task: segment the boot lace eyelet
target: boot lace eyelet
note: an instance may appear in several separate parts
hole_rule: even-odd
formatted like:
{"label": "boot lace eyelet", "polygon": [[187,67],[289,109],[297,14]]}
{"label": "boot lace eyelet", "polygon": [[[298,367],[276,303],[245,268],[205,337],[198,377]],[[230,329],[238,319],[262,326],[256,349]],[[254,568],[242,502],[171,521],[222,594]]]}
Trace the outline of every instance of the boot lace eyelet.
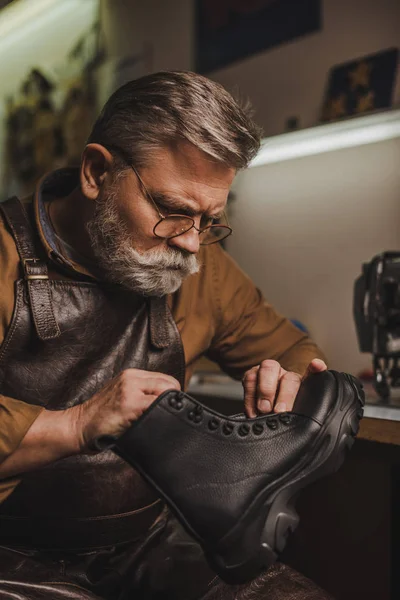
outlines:
{"label": "boot lace eyelet", "polygon": [[263,433],[264,429],[264,427],[262,423],[256,422],[258,423],[254,423],[252,427],[253,433],[256,435],[260,435]]}
{"label": "boot lace eyelet", "polygon": [[239,427],[238,432],[238,434],[242,437],[244,437],[248,435],[250,431],[250,428],[248,424],[243,424]]}
{"label": "boot lace eyelet", "polygon": [[234,425],[228,422],[226,423],[224,423],[222,430],[225,435],[231,435],[234,429]]}
{"label": "boot lace eyelet", "polygon": [[277,429],[278,425],[278,419],[275,417],[270,417],[266,419],[266,425],[272,430],[273,430]]}
{"label": "boot lace eyelet", "polygon": [[203,410],[201,406],[196,405],[189,411],[188,415],[188,419],[192,421],[197,424],[201,422],[203,419]]}
{"label": "boot lace eyelet", "polygon": [[212,417],[208,423],[208,427],[211,431],[215,431],[219,427],[219,423],[218,419]]}
{"label": "boot lace eyelet", "polygon": [[292,419],[291,415],[283,413],[284,414],[280,414],[279,417],[280,422],[281,422],[286,425],[290,423]]}
{"label": "boot lace eyelet", "polygon": [[169,405],[173,408],[177,410],[181,410],[183,407],[183,403],[179,396],[178,397],[172,396],[168,399],[168,401]]}

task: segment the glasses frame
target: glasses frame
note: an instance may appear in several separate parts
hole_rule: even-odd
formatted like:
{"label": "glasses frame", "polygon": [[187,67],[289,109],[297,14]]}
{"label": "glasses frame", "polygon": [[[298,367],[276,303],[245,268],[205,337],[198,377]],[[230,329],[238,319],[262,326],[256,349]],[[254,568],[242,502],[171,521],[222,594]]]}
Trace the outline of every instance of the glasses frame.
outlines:
{"label": "glasses frame", "polygon": [[[203,243],[200,238],[200,245],[211,245],[219,242],[225,239],[232,234],[233,230],[230,226],[226,213],[223,210],[223,215],[226,221],[227,225],[212,224],[202,228],[196,228],[194,219],[189,216],[177,213],[163,215],[152,196],[145,185],[135,166],[127,158],[123,150],[115,146],[108,145],[107,148],[111,151],[115,151],[134,172],[141,186],[143,196],[152,204],[160,218],[154,226],[153,229],[153,234],[160,239],[173,239],[187,233],[194,228],[199,234],[199,235],[215,227],[226,229],[227,232],[225,236],[214,241]],[[172,236],[160,236],[155,231],[159,224],[170,217],[174,217],[187,220],[191,222],[191,226],[185,231]]]}

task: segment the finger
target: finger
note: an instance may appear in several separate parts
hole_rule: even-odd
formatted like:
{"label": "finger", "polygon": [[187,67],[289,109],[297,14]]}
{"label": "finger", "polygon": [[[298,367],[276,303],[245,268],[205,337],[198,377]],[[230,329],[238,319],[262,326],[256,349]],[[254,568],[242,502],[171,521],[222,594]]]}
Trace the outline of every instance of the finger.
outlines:
{"label": "finger", "polygon": [[314,373],[321,372],[328,369],[326,368],[328,368],[326,364],[323,360],[316,358],[315,357],[309,364],[305,373],[303,377],[303,380],[311,374]]}
{"label": "finger", "polygon": [[134,420],[140,418],[144,412],[148,409],[153,402],[158,398],[159,394],[154,395],[152,394],[143,394],[140,399],[140,400],[133,408]]}
{"label": "finger", "polygon": [[266,360],[261,362],[257,375],[257,385],[256,396],[257,408],[260,412],[265,413],[271,412],[272,408],[274,405],[276,394],[278,389],[279,379],[282,374],[287,371],[283,370],[278,362],[273,360]]}
{"label": "finger", "polygon": [[146,380],[142,380],[140,384],[140,388],[143,393],[147,395],[154,395],[158,396],[164,392],[168,390],[173,390],[180,391],[180,386],[179,382],[175,380],[171,382],[172,381],[161,379],[157,379],[149,378]]}
{"label": "finger", "polygon": [[180,391],[180,386],[178,381],[171,378],[153,378],[149,372],[146,379],[135,377],[125,374],[124,377],[119,380],[117,389],[120,389],[123,398],[126,398],[129,402],[131,398],[136,398],[140,395],[151,395],[158,396],[168,390],[173,390]]}
{"label": "finger", "polygon": [[277,397],[274,409],[274,412],[280,412],[291,411],[297,394],[301,384],[301,375],[293,372],[286,372],[280,379],[279,391]]}
{"label": "finger", "polygon": [[153,381],[167,382],[171,389],[180,389],[180,384],[177,379],[167,374],[162,373],[158,372],[152,372],[143,370],[133,369],[128,369],[122,373],[128,377],[130,381],[138,381],[136,380],[147,382],[151,379]]}
{"label": "finger", "polygon": [[256,366],[246,372],[242,380],[242,384],[244,388],[244,398],[245,412],[248,418],[254,418],[257,416],[256,407],[256,400],[257,378],[257,372],[260,367]]}
{"label": "finger", "polygon": [[138,377],[146,379],[150,376],[156,379],[161,379],[168,380],[172,382],[178,382],[177,379],[170,375],[165,373],[154,371],[143,370],[139,369],[129,368],[122,372],[134,377]]}
{"label": "finger", "polygon": [[145,389],[141,387],[139,395],[133,396],[133,395],[127,400],[127,404],[130,408],[131,414],[129,411],[130,418],[134,420],[139,418],[143,413],[154,401],[158,399],[161,394],[167,390],[171,390],[171,386],[163,385],[161,381],[154,385],[150,381],[149,384]]}

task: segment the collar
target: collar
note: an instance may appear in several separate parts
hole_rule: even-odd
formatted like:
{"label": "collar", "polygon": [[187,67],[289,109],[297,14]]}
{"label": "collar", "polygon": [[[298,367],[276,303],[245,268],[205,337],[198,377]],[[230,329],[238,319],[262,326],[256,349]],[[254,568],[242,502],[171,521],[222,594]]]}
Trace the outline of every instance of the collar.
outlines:
{"label": "collar", "polygon": [[39,182],[36,188],[33,199],[33,208],[36,227],[38,233],[42,244],[49,259],[55,262],[60,266],[72,271],[77,274],[84,275],[96,279],[94,275],[88,271],[86,267],[74,261],[60,252],[52,225],[49,219],[46,206],[53,198],[66,196],[72,192],[79,184],[79,169],[71,167],[59,169],[44,176]]}

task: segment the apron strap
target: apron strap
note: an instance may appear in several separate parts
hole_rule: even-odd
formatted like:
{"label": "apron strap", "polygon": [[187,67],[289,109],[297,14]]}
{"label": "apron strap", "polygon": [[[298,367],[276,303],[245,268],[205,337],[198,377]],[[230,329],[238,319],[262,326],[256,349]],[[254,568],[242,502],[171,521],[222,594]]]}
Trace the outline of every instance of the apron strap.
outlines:
{"label": "apron strap", "polygon": [[149,297],[149,309],[150,333],[152,345],[159,349],[167,348],[170,343],[168,320],[167,296],[162,297]]}
{"label": "apron strap", "polygon": [[29,295],[31,309],[36,330],[38,337],[43,341],[59,337],[61,333],[54,314],[47,266],[46,262],[37,256],[35,236],[27,214],[20,200],[15,196],[0,204],[0,208],[5,216],[6,221],[12,232],[20,258]]}

